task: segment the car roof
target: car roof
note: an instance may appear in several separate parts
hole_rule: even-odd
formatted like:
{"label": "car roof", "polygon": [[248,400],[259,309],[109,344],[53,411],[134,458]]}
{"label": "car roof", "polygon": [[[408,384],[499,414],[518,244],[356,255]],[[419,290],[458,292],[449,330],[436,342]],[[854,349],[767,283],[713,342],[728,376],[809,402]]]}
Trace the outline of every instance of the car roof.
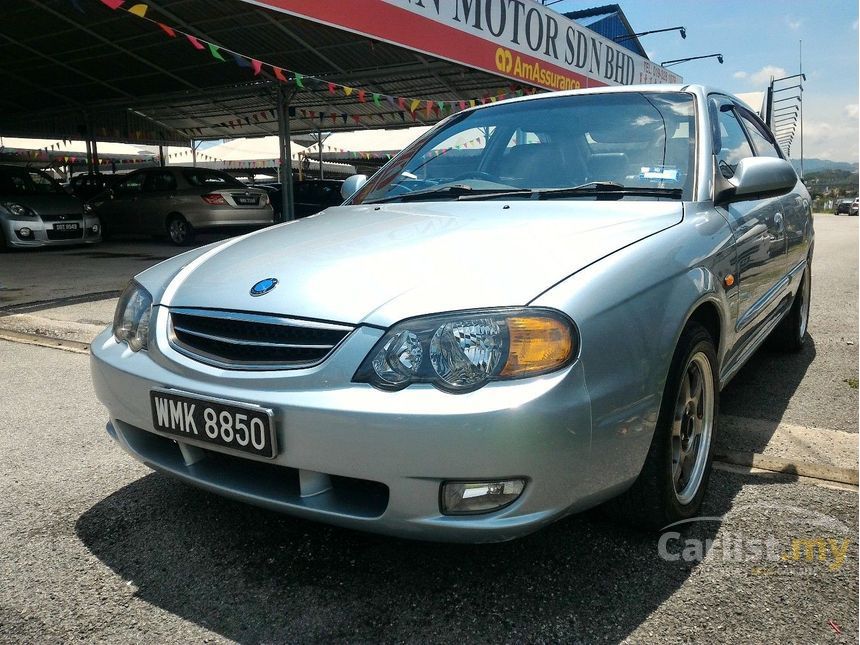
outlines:
{"label": "car roof", "polygon": [[710,94],[718,94],[726,96],[754,112],[750,106],[733,94],[715,87],[698,84],[637,84],[639,85],[607,86],[548,92],[513,98],[477,106],[458,113],[487,109],[503,104],[518,102],[547,100],[555,97],[568,96],[638,93],[646,92],[651,93],[669,93],[686,92],[706,96]]}

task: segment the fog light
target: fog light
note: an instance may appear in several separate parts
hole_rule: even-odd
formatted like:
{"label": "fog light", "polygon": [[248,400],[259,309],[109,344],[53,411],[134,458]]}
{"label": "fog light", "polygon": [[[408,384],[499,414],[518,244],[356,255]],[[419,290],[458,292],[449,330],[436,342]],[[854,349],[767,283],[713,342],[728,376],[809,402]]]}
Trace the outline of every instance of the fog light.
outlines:
{"label": "fog light", "polygon": [[32,233],[32,230],[27,227],[22,227],[19,231],[20,236],[25,237],[30,237]]}
{"label": "fog light", "polygon": [[91,229],[92,233],[97,234],[98,234],[100,230],[100,226],[97,224],[96,224],[91,227]]}
{"label": "fog light", "polygon": [[484,513],[500,509],[514,502],[521,494],[525,486],[525,479],[512,479],[508,480],[473,482],[446,482],[442,483],[440,504],[442,513],[450,515]]}

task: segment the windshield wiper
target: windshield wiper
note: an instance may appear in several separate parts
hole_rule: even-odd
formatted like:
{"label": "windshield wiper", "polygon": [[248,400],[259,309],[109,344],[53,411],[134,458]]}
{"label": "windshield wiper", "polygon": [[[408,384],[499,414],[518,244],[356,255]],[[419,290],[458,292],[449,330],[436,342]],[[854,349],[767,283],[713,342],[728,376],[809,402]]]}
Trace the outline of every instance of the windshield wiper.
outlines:
{"label": "windshield wiper", "polygon": [[476,199],[497,194],[513,195],[533,193],[532,189],[477,189],[461,184],[455,184],[422,191],[411,192],[389,197],[365,201],[364,204],[371,204],[402,201],[419,201],[424,198],[447,197],[455,197],[459,199],[470,198]]}
{"label": "windshield wiper", "polygon": [[605,198],[621,198],[625,196],[643,196],[666,197],[674,199],[681,199],[683,192],[680,188],[641,187],[629,187],[615,182],[605,181],[596,181],[570,187],[539,189],[521,189],[513,191],[495,192],[489,195],[462,195],[458,199],[462,201],[482,199],[489,197],[494,198],[512,196],[526,196],[538,199],[544,199],[552,197],[585,196],[595,196]]}

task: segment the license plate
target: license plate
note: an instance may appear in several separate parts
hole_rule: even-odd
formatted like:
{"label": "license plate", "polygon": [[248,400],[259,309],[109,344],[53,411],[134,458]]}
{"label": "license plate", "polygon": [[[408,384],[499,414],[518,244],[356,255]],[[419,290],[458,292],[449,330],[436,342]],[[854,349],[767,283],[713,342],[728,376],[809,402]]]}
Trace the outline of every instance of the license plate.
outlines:
{"label": "license plate", "polygon": [[254,205],[258,204],[259,199],[258,197],[254,197],[234,196],[234,199],[238,205]]}
{"label": "license plate", "polygon": [[270,458],[276,455],[275,437],[271,410],[247,404],[186,395],[167,390],[152,390],[150,394],[153,425],[158,430],[179,437],[214,444],[234,450]]}
{"label": "license plate", "polygon": [[58,223],[53,225],[54,230],[62,231],[75,230],[79,229],[79,223]]}

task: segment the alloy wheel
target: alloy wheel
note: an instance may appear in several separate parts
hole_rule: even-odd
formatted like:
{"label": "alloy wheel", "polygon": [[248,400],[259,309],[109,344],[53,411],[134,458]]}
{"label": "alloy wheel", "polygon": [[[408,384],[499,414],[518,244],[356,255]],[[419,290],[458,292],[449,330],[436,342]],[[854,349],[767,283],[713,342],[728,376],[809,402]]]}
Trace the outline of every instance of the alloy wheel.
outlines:
{"label": "alloy wheel", "polygon": [[675,494],[680,504],[689,504],[696,495],[702,482],[707,466],[714,420],[714,388],[713,369],[710,361],[705,353],[697,352],[690,359],[683,374],[674,414],[672,429],[672,477]]}

